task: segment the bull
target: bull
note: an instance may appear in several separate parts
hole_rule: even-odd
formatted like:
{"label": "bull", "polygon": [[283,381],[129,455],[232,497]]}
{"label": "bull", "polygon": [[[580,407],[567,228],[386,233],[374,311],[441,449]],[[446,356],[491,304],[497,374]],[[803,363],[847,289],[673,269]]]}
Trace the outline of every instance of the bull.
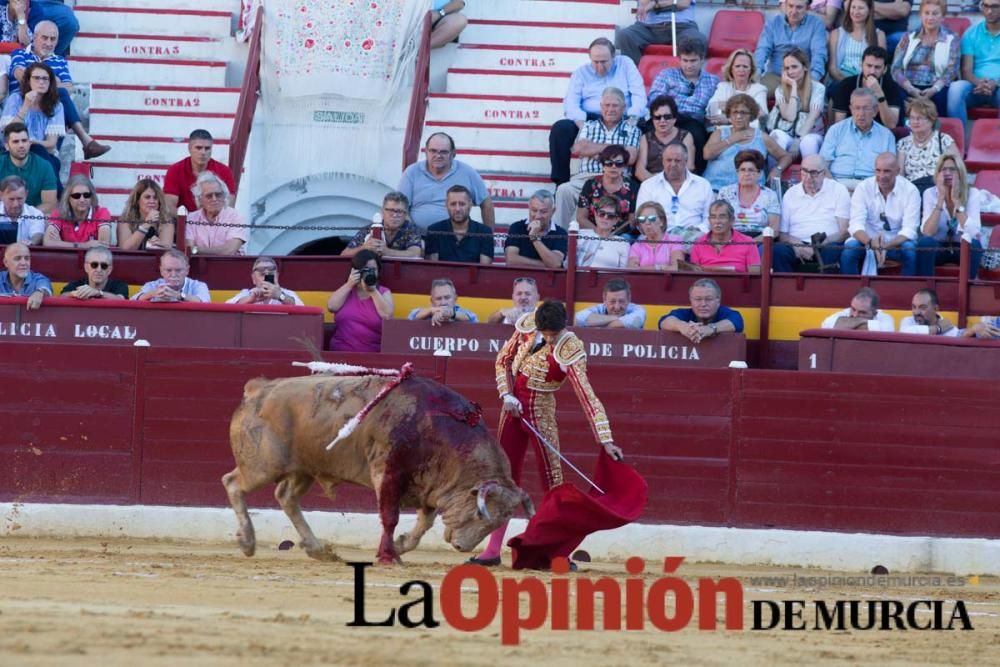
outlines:
{"label": "bull", "polygon": [[[520,504],[530,516],[534,512],[527,494],[512,481],[508,459],[486,428],[479,407],[437,381],[409,375],[396,378],[372,375],[298,377],[274,380],[256,379],[245,384],[243,400],[231,419],[230,440],[237,468],[221,478],[239,523],[238,542],[245,556],[253,556],[257,543],[244,495],[276,482],[275,497],[302,539],[300,546],[315,560],[332,560],[332,551],[314,535],[303,515],[299,501],[316,481],[331,500],[339,483],[352,483],[374,489],[383,530],[377,554],[379,564],[400,563],[400,554],[415,549],[439,513],[445,526],[444,539],[461,552],[471,551],[488,534],[509,519]],[[417,520],[413,530],[394,539],[401,507],[416,508]]]}

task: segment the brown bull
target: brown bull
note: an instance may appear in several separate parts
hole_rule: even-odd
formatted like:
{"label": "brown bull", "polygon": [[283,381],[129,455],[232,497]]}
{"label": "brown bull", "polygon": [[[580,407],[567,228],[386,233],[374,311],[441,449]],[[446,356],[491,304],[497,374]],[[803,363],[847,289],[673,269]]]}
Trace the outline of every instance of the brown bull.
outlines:
{"label": "brown bull", "polygon": [[[256,379],[246,383],[243,401],[233,415],[229,434],[237,468],[221,478],[240,524],[238,539],[243,553],[251,557],[255,550],[255,532],[245,503],[245,494],[276,482],[275,497],[302,538],[301,545],[312,558],[328,560],[331,552],[314,536],[301,511],[300,500],[316,480],[331,499],[338,484],[348,482],[374,489],[383,530],[377,560],[383,564],[399,562],[399,554],[414,549],[439,512],[446,527],[444,538],[461,552],[473,549],[486,535],[509,518],[520,504],[531,514],[529,497],[512,482],[508,460],[483,423],[479,407],[443,385],[425,378],[407,377],[378,402],[350,435],[328,450],[341,428],[394,378],[374,376],[315,376],[272,380]],[[401,506],[417,508],[417,521],[413,530],[393,541]]]}

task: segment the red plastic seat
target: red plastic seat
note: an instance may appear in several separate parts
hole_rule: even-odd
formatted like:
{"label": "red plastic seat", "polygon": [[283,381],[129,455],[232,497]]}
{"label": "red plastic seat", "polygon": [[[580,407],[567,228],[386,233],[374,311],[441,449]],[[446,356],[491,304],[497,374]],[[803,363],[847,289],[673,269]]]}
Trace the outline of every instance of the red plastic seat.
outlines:
{"label": "red plastic seat", "polygon": [[728,58],[731,52],[738,48],[748,49],[751,53],[755,50],[758,40],[764,29],[764,16],[761,12],[754,10],[720,10],[715,13],[711,26],[708,43],[708,57],[715,57]]}
{"label": "red plastic seat", "polygon": [[998,117],[998,109],[995,107],[984,106],[982,107],[969,107],[967,111],[969,119],[974,120],[996,118]]}
{"label": "red plastic seat", "polygon": [[971,25],[971,21],[965,17],[945,17],[942,23],[955,33],[960,40],[964,33]]}
{"label": "red plastic seat", "polygon": [[959,152],[964,158],[965,154],[965,139],[964,126],[958,118],[942,117],[939,119],[941,131],[950,136],[956,143]]}
{"label": "red plastic seat", "polygon": [[643,51],[643,56],[650,55],[673,55],[673,45],[649,44]]}
{"label": "red plastic seat", "polygon": [[995,169],[1000,169],[1000,123],[995,119],[982,119],[974,121],[966,156],[966,163],[970,171],[976,171]]}
{"label": "red plastic seat", "polygon": [[643,79],[645,86],[648,91],[656,77],[663,69],[668,68],[677,67],[680,63],[679,59],[672,56],[656,55],[644,55],[640,60],[638,69]]}
{"label": "red plastic seat", "polygon": [[[978,189],[987,191],[1000,198],[1000,170],[985,170],[977,173],[974,185]],[[980,216],[983,226],[995,226],[1000,225],[1000,213],[989,213],[981,212]],[[990,247],[995,248],[1000,248],[1000,233],[996,233],[991,236]]]}
{"label": "red plastic seat", "polygon": [[721,77],[721,71],[725,64],[727,59],[725,58],[711,57],[705,62],[704,71],[709,73]]}

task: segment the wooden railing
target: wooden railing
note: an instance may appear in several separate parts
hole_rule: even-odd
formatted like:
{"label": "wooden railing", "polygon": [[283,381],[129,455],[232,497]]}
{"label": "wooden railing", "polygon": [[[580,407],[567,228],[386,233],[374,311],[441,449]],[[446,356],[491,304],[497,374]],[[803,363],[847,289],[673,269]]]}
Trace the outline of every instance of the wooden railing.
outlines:
{"label": "wooden railing", "polygon": [[260,85],[261,37],[263,22],[263,5],[257,8],[253,26],[253,30],[249,45],[249,53],[236,114],[231,135],[229,158],[229,166],[238,190],[242,175],[249,139],[250,132],[259,95]]}
{"label": "wooden railing", "polygon": [[427,11],[422,24],[420,42],[415,68],[415,74],[404,138],[402,166],[403,169],[417,161],[419,154],[419,143],[424,124],[429,86],[430,44],[430,38],[432,19],[432,13]]}

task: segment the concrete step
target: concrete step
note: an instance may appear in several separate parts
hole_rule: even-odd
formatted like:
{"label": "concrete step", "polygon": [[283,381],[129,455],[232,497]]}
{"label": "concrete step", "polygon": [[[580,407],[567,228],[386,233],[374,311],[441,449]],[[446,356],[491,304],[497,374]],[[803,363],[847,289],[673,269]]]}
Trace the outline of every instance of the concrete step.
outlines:
{"label": "concrete step", "polygon": [[71,59],[71,70],[74,81],[85,83],[113,83],[121,85],[147,85],[151,82],[162,85],[209,87],[224,87],[226,83],[226,63],[222,61],[199,61],[111,58],[87,56]]}
{"label": "concrete step", "polygon": [[553,0],[479,0],[467,3],[462,13],[471,19],[487,19],[502,16],[509,19],[547,21],[570,20],[588,22],[613,22],[626,26],[634,20],[631,14],[636,2],[629,0]]}
{"label": "concrete step", "polygon": [[237,107],[240,93],[240,88],[196,88],[180,86],[161,86],[137,85],[133,86],[97,83],[92,85],[90,103],[92,107],[107,109],[140,110],[191,111],[205,113],[234,113]]}
{"label": "concrete step", "polygon": [[426,117],[428,121],[478,122],[511,125],[550,125],[563,117],[562,97],[525,97],[509,95],[472,95],[445,93],[429,94],[428,108]]}
{"label": "concrete step", "polygon": [[211,60],[216,58],[222,43],[221,38],[203,36],[183,37],[135,34],[127,34],[80,32],[73,41],[73,59],[82,56],[176,60]]}
{"label": "concrete step", "polygon": [[227,12],[234,14],[240,12],[241,0],[86,0],[85,4],[89,7],[120,8],[134,8],[161,9],[168,8],[172,10],[182,9]]}
{"label": "concrete step", "polygon": [[[166,135],[187,137],[193,129],[200,128],[205,129],[215,137],[229,139],[235,114],[197,114],[184,112],[128,111],[93,108],[90,111],[90,133],[105,135],[114,134],[137,137]],[[127,159],[136,159],[134,155]]]}
{"label": "concrete step", "polygon": [[479,95],[500,92],[519,96],[540,97],[551,95],[555,90],[565,93],[571,75],[562,72],[520,71],[452,68],[448,70],[446,86],[448,93],[457,94]]}
{"label": "concrete step", "polygon": [[501,148],[508,150],[539,151],[548,149],[549,125],[527,125],[523,126],[481,123],[455,123],[432,121],[425,123],[424,135],[421,140],[421,145],[425,144],[428,136],[436,132],[445,132],[453,138],[459,150]]}
{"label": "concrete step", "polygon": [[129,32],[136,34],[161,34],[166,30],[175,35],[194,36],[207,36],[221,38],[231,35],[235,18],[232,11],[212,11],[200,9],[179,9],[163,7],[170,0],[164,0],[156,7],[139,7],[130,3],[126,6],[98,6],[92,5],[76,6],[74,10],[83,31],[91,33],[118,33],[123,25],[127,25]]}
{"label": "concrete step", "polygon": [[[585,47],[598,37],[605,37],[614,40],[615,23],[573,23],[560,21],[472,19],[460,36],[460,43],[477,44],[497,44],[523,46]],[[566,8],[562,7],[563,14],[566,15]]]}
{"label": "concrete step", "polygon": [[457,68],[472,69],[507,70],[551,72],[561,72],[570,73],[588,61],[587,48],[583,47],[530,47],[487,44],[461,44],[456,51],[452,66]]}
{"label": "concrete step", "polygon": [[131,189],[137,181],[143,178],[151,178],[162,186],[165,174],[169,164],[150,164],[103,162],[94,162],[91,167],[94,182],[99,188],[118,189]]}
{"label": "concrete step", "polygon": [[[552,171],[548,151],[521,151],[466,149],[458,147],[457,158],[467,163],[481,173],[491,173],[496,172],[526,174],[534,176],[547,176]],[[421,160],[426,158],[421,149]]]}
{"label": "concrete step", "polygon": [[483,173],[481,175],[487,186],[492,197],[496,200],[513,200],[526,201],[536,191],[544,189],[554,193],[555,187],[548,176],[542,176],[523,174],[507,174]]}
{"label": "concrete step", "polygon": [[112,216],[120,216],[124,211],[132,188],[122,189],[102,188],[99,184],[95,183],[100,205],[108,209]]}
{"label": "concrete step", "polygon": [[[495,220],[498,228],[502,225],[505,228],[514,222],[527,218],[527,201],[496,201],[494,205]],[[503,244],[500,244],[501,249]]]}
{"label": "concrete step", "polygon": [[[146,136],[125,136],[118,133],[112,134],[94,134],[95,139],[112,146],[113,150],[101,157],[90,161],[94,165],[106,163],[120,163],[126,160],[147,164],[164,164],[168,165],[188,156],[187,146],[189,130],[178,137]],[[228,163],[229,143],[228,139],[216,137],[213,143],[212,157],[220,162]]]}

